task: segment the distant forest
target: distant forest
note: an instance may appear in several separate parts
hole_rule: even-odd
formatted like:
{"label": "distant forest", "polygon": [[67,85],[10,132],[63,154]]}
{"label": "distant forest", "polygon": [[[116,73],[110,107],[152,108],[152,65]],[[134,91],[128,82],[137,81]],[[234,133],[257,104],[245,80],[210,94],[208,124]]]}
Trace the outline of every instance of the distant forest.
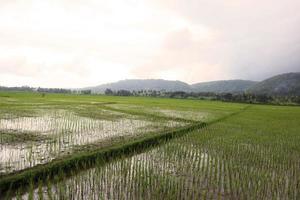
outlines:
{"label": "distant forest", "polygon": [[[123,90],[117,90],[105,89],[105,95],[116,96],[137,96],[160,97],[170,98],[187,99],[215,100],[229,102],[252,103],[272,104],[287,105],[300,105],[300,96],[278,96],[262,94],[254,94],[245,92],[237,93],[224,93],[202,92],[190,92],[178,91],[172,92],[168,91],[144,90],[135,91]],[[0,86],[0,91],[14,91],[33,92],[37,92],[42,94],[43,97],[47,93],[54,93],[75,94],[88,95],[92,94],[91,90],[76,90],[57,88],[35,88],[26,86],[18,87],[6,87]]]}
{"label": "distant forest", "polygon": [[105,92],[106,95],[121,96],[139,96],[162,97],[170,98],[189,99],[200,99],[224,101],[229,102],[252,103],[275,104],[300,104],[300,96],[274,96],[263,94],[255,94],[243,92],[239,93],[224,93],[202,92],[186,92],[182,91],[172,92],[164,91],[146,90],[132,91],[124,90],[120,90],[114,91],[110,89],[106,89]]}
{"label": "distant forest", "polygon": [[77,94],[91,94],[91,90],[75,90],[59,88],[42,88],[40,87],[36,88],[27,86],[17,87],[6,87],[0,86],[0,91],[16,91],[31,92],[48,93],[59,93],[72,94],[70,93]]}

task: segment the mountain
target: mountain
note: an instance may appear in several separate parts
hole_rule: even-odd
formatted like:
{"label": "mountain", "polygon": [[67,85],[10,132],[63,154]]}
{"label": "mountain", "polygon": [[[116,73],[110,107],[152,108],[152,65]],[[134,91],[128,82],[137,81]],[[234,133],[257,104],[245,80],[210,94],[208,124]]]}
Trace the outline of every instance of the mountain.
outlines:
{"label": "mountain", "polygon": [[105,89],[120,90],[125,90],[134,91],[143,90],[169,91],[202,92],[227,93],[233,93],[246,92],[256,94],[281,95],[300,95],[300,72],[295,73],[288,73],[279,75],[272,77],[260,82],[258,82],[247,80],[226,80],[206,82],[198,83],[190,85],[186,83],[179,81],[174,81],[159,79],[132,79],[124,80],[116,82],[92,87],[84,88],[85,89],[90,89],[94,93],[104,93]]}
{"label": "mountain", "polygon": [[191,86],[195,92],[205,92],[224,93],[233,93],[242,92],[248,89],[252,86],[256,84],[258,82],[246,80],[221,80],[219,81],[215,81],[198,83],[191,85]]}
{"label": "mountain", "polygon": [[89,89],[94,93],[103,93],[108,88],[114,90],[127,90],[131,91],[136,90],[134,91],[143,90],[152,90],[179,91],[192,92],[190,91],[199,92],[213,92],[217,93],[228,92],[241,92],[247,89],[251,86],[257,82],[252,81],[238,80],[215,81],[209,82],[199,83],[191,85],[180,81],[174,81],[158,79],[131,79],[127,80],[123,80],[116,82],[107,84],[99,85],[99,86],[84,88]]}
{"label": "mountain", "polygon": [[247,92],[255,94],[259,94],[276,95],[281,96],[292,95],[296,95],[300,96],[300,72],[296,72],[298,73],[289,73],[277,75],[260,82],[254,85],[247,90]]}
{"label": "mountain", "polygon": [[86,89],[90,89],[94,93],[104,93],[104,91],[108,88],[114,90],[127,90],[131,91],[136,90],[134,91],[143,90],[154,90],[161,91],[159,90],[172,91],[191,91],[190,85],[186,83],[179,81],[173,81],[158,79],[130,79],[128,80],[122,80],[117,82],[106,84],[101,85],[93,87],[85,88]]}

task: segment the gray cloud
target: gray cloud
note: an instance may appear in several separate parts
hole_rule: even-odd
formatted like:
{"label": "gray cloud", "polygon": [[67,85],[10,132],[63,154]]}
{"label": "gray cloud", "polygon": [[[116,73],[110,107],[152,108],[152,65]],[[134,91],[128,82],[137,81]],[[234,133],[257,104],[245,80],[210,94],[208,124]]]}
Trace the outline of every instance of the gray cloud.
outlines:
{"label": "gray cloud", "polygon": [[150,59],[150,61],[142,66],[136,67],[132,72],[139,77],[149,78],[154,77],[164,78],[159,76],[160,73],[164,71],[179,71],[175,78],[182,79],[189,82],[196,82],[199,80],[207,80],[223,78],[229,78],[229,76],[226,72],[226,66],[221,65],[231,56],[219,48],[224,44],[218,43],[218,38],[206,39],[198,38],[198,35],[194,35],[191,29],[186,28],[170,32],[166,37],[159,52]]}
{"label": "gray cloud", "polygon": [[[45,1],[31,0],[26,2],[17,0],[11,1],[0,1],[0,77],[2,85],[25,80],[21,84],[26,84],[29,76],[32,84],[50,86],[53,80],[62,86],[71,86],[74,80],[79,86],[113,81],[117,78],[166,78],[177,79],[192,83],[202,81],[237,78],[260,80],[275,74],[292,71],[300,71],[300,1],[296,0],[225,0],[131,0],[125,2],[121,0],[104,1],[88,0],[61,0]],[[64,79],[69,73],[71,78]]]}
{"label": "gray cloud", "polygon": [[[218,33],[218,37],[213,41],[208,44],[202,44],[190,40],[187,32],[183,32],[175,37],[166,38],[169,44],[170,48],[166,49],[163,45],[160,56],[153,57],[154,63],[148,65],[148,70],[154,74],[159,70],[162,62],[164,67],[170,69],[175,68],[176,64],[180,64],[182,68],[195,72],[206,72],[203,66],[218,66],[215,73],[222,76],[214,76],[221,79],[223,77],[252,79],[259,80],[275,74],[300,70],[300,59],[299,55],[300,49],[300,2],[296,0],[278,1],[280,0],[268,0],[256,1],[250,0],[242,1],[232,0],[228,1],[212,0],[192,0],[188,1],[180,0],[165,0],[161,1],[157,1],[157,5],[166,9],[172,10],[176,14],[185,18],[193,24],[206,26],[213,31]],[[186,79],[187,81],[192,82],[204,80],[200,73],[198,78]],[[142,72],[142,68],[136,72]],[[210,78],[214,79],[213,74]],[[184,58],[185,62],[181,62]]]}

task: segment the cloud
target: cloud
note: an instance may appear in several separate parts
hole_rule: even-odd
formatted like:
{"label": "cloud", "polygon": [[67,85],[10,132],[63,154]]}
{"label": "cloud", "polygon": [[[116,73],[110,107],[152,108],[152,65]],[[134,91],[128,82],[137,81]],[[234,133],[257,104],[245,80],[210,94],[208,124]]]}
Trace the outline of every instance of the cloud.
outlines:
{"label": "cloud", "polygon": [[219,35],[212,30],[208,30],[206,27],[200,26],[191,26],[176,30],[175,30],[167,34],[158,53],[150,59],[150,61],[142,66],[134,68],[132,72],[138,77],[150,78],[155,77],[161,78],[168,77],[167,73],[173,74],[171,79],[177,79],[184,80],[188,82],[196,82],[200,80],[212,80],[226,78],[230,77],[226,73],[226,66],[221,65],[231,56],[226,52],[220,51],[222,45],[223,45]]}
{"label": "cloud", "polygon": [[300,2],[296,0],[246,0],[242,1],[238,0],[143,0],[139,1],[133,0],[126,1],[116,0],[108,1],[84,0],[47,0],[43,1],[35,0],[23,1],[15,0],[13,1],[0,1],[0,84],[30,84],[44,86],[78,87],[109,82],[126,78],[160,78],[177,79],[189,82],[196,82],[220,79],[241,78],[259,80],[278,73],[293,71],[299,71],[300,31]]}
{"label": "cloud", "polygon": [[26,68],[26,67],[28,64],[28,62],[25,57],[21,57],[17,58],[13,57],[15,58],[5,58],[7,59],[2,58],[0,61],[0,70],[2,74],[14,74],[20,76],[32,76],[39,71],[35,68]]}
{"label": "cloud", "polygon": [[[189,0],[191,1],[177,0],[174,1],[166,0],[156,1],[156,6],[164,9],[168,9],[187,20],[192,24],[205,26],[219,33],[219,38],[214,43],[205,47],[207,55],[203,57],[199,56],[201,62],[206,62],[208,57],[210,61],[214,60],[221,65],[218,70],[230,75],[233,78],[242,78],[260,80],[275,74],[291,71],[300,71],[300,59],[299,55],[300,47],[300,25],[300,14],[298,11],[300,8],[300,2],[296,0],[281,1],[277,0],[265,0],[259,1],[247,0],[243,1],[233,0],[229,1],[213,0]],[[175,45],[178,41],[173,41]]]}

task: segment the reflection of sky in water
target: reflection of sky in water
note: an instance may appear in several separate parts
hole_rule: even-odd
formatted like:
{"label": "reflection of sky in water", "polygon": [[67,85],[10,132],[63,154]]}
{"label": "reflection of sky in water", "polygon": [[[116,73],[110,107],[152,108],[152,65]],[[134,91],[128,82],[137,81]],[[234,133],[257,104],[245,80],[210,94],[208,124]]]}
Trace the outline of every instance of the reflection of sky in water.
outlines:
{"label": "reflection of sky in water", "polygon": [[212,117],[213,117],[210,113],[201,111],[189,111],[165,109],[162,109],[158,107],[154,107],[148,108],[143,106],[131,105],[115,104],[113,104],[108,106],[119,109],[125,109],[142,110],[147,113],[155,114],[168,117],[185,119],[190,120],[206,121],[207,120]]}
{"label": "reflection of sky in water", "polygon": [[[83,193],[86,199],[139,199],[138,196],[142,194],[143,188],[145,193],[149,193],[142,199],[151,199],[151,193],[156,193],[161,184],[167,187],[167,183],[161,180],[167,180],[172,181],[172,184],[181,183],[180,187],[186,188],[196,183],[192,179],[194,172],[204,170],[213,159],[212,157],[198,148],[187,145],[181,145],[177,143],[170,143],[154,149],[148,152],[136,155],[129,158],[114,161],[106,165],[93,168],[82,172],[65,180],[58,184],[51,185],[50,191],[54,198],[59,198],[63,195],[70,198],[71,194],[76,199],[80,199]],[[44,186],[42,189],[44,198],[48,196],[49,188]],[[203,175],[199,174],[196,178],[199,182],[204,178],[204,172]],[[38,188],[33,191],[35,199],[38,199]],[[23,198],[28,198],[28,193],[23,195]],[[62,194],[61,186],[64,187],[64,194]]]}
{"label": "reflection of sky in water", "polygon": [[0,173],[5,173],[34,166],[38,164],[48,162],[60,155],[64,155],[71,151],[73,146],[78,145],[83,145],[121,136],[127,136],[140,134],[148,131],[159,130],[159,128],[176,126],[181,125],[180,123],[171,121],[165,122],[157,122],[141,120],[132,117],[124,118],[120,118],[113,121],[103,120],[99,120],[78,116],[70,112],[60,110],[56,111],[50,111],[43,115],[38,117],[23,117],[11,119],[0,119],[0,131],[13,130],[18,134],[22,134],[22,132],[34,132],[37,134],[41,134],[51,136],[51,139],[45,139],[38,142],[29,142],[13,144],[0,144]]}

